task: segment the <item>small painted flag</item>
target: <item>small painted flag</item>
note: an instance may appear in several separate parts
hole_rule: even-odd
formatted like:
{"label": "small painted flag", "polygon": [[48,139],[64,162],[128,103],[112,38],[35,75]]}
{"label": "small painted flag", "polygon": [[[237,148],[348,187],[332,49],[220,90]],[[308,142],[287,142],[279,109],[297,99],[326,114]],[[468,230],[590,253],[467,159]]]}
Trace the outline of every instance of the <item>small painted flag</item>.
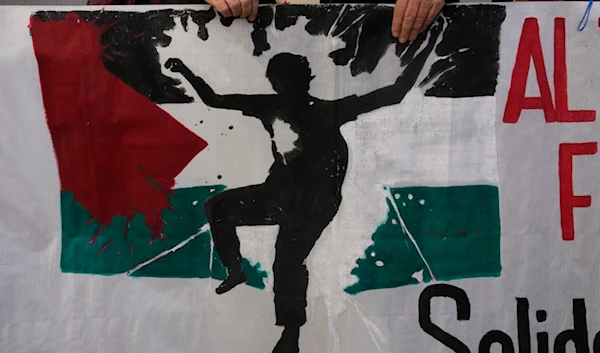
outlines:
{"label": "small painted flag", "polygon": [[[206,199],[225,188],[221,185],[175,188],[175,179],[194,157],[207,147],[207,142],[188,129],[154,102],[138,92],[106,69],[105,62],[114,60],[107,52],[107,46],[102,44],[102,37],[109,25],[101,25],[74,12],[55,18],[31,17],[31,30],[39,71],[45,110],[58,164],[61,187],[62,240],[61,269],[66,272],[110,275],[124,273],[136,276],[225,278],[225,271],[213,249],[202,206]],[[248,284],[263,288],[264,271],[255,271],[246,260],[244,264],[249,274]],[[111,50],[112,55],[119,55],[117,51]]]}

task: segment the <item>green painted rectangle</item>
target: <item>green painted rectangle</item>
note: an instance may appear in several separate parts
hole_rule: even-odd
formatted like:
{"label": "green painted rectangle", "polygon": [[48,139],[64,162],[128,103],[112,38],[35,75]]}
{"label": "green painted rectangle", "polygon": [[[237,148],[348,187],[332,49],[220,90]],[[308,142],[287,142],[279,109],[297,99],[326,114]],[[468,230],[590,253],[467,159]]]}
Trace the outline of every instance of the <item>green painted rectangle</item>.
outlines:
{"label": "green painted rectangle", "polygon": [[[430,282],[432,277],[426,265],[426,261],[435,279],[445,281],[473,277],[498,277],[501,271],[500,254],[500,221],[498,187],[486,185],[472,185],[474,186],[389,188],[390,194],[388,201],[389,212],[387,219],[372,236],[373,243],[365,252],[365,257],[357,260],[357,266],[352,272],[358,279],[357,283],[345,289],[349,293],[354,294],[367,290],[396,287],[420,283],[416,278],[422,270],[423,282]],[[403,231],[402,220],[408,232]],[[408,233],[412,236],[416,245],[411,240]]]}
{"label": "green painted rectangle", "polygon": [[[150,241],[152,235],[143,216],[137,215],[128,223],[125,216],[114,217],[110,225],[104,227],[79,203],[71,192],[63,190],[61,196],[62,235],[61,270],[68,273],[111,275],[126,273],[139,265],[180,244],[199,232],[200,228],[208,223],[202,207],[208,198],[225,189],[223,185],[174,189],[169,198],[171,208],[162,210],[163,231],[164,237]],[[224,279],[226,274],[216,252],[211,250],[212,246],[210,231],[198,235],[176,251],[169,253],[132,273],[133,277],[213,278]],[[247,284],[257,288],[264,288],[264,280],[268,274],[262,270],[260,264],[252,265],[245,259],[243,265],[248,277]],[[97,234],[95,242],[89,241]]]}

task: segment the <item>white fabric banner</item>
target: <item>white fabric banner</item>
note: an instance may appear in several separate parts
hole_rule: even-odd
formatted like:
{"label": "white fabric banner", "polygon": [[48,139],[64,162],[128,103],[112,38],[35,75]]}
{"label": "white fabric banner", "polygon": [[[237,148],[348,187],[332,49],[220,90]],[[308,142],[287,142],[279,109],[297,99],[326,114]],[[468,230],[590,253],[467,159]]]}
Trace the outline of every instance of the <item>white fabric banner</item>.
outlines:
{"label": "white fabric banner", "polygon": [[595,93],[600,83],[594,50],[600,38],[597,9],[593,7],[587,29],[576,30],[586,3],[523,3],[447,6],[437,20],[412,43],[399,45],[390,34],[392,6],[262,6],[256,23],[222,18],[209,7],[0,7],[0,121],[0,352],[345,352],[439,352],[600,353],[598,209],[600,163],[597,144],[600,134],[596,113],[600,105]]}

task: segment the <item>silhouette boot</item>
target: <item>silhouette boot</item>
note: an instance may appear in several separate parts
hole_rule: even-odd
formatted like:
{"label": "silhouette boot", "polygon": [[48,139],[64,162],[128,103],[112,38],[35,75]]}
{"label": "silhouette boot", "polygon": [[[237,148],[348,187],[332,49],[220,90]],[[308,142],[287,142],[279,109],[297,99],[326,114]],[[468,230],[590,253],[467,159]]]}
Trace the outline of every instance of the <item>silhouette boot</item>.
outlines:
{"label": "silhouette boot", "polygon": [[246,282],[247,278],[245,272],[240,268],[235,269],[229,270],[227,278],[216,288],[216,293],[220,295],[229,291],[238,285]]}
{"label": "silhouette boot", "polygon": [[276,345],[272,353],[299,353],[299,337],[300,327],[285,327],[285,328],[280,339]]}

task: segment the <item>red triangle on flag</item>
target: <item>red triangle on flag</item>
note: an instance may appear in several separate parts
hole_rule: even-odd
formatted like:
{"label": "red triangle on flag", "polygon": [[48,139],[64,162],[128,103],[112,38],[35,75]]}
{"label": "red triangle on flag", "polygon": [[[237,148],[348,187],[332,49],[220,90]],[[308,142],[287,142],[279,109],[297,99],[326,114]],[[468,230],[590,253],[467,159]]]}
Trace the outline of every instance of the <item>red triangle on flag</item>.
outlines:
{"label": "red triangle on flag", "polygon": [[160,236],[162,228],[161,214],[163,209],[170,208],[168,196],[174,184],[174,179],[197,154],[208,145],[205,141],[185,127],[154,103],[108,72],[102,63],[103,47],[100,40],[106,28],[92,24],[77,14],[70,13],[63,19],[45,21],[32,16],[30,27],[37,61],[46,116],[56,154],[62,190],[67,190],[73,193],[77,201],[105,226],[109,225],[115,216],[122,215],[131,220],[135,213],[144,215],[154,237]]}

